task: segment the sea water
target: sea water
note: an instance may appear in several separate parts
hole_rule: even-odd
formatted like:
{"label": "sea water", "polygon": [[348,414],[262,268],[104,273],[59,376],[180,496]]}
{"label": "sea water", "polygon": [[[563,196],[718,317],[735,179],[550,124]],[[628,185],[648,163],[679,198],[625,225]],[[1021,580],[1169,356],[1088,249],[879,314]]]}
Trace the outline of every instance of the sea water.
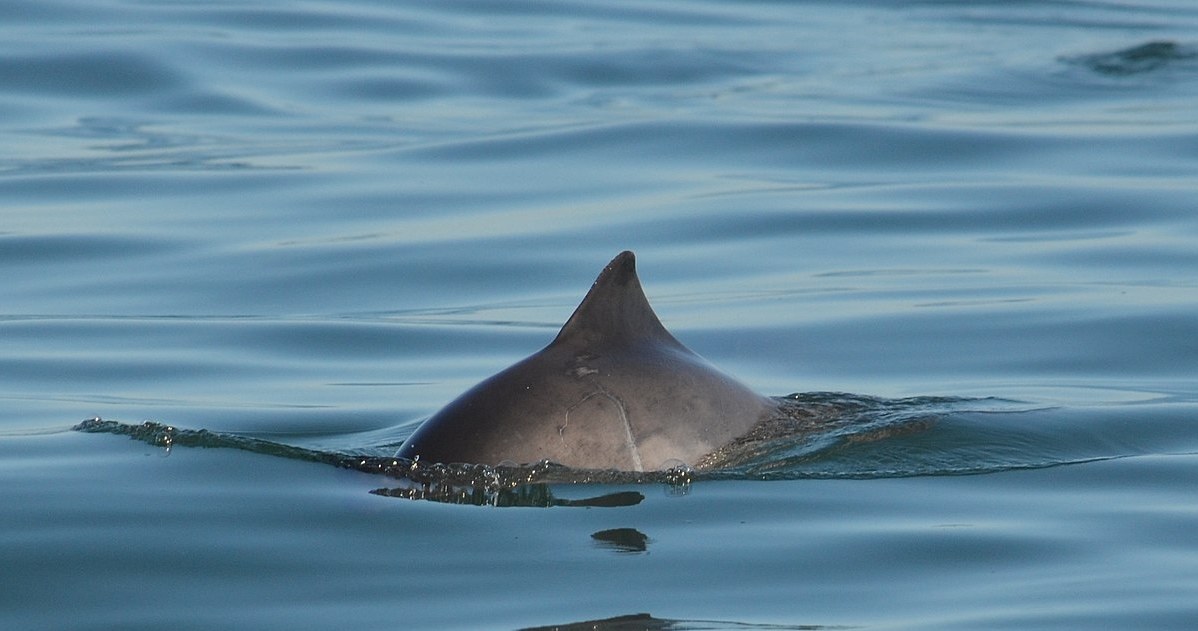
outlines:
{"label": "sea water", "polygon": [[[1193,628],[1198,622],[1198,28],[1198,9],[1183,1],[1087,2],[180,2],[0,1],[0,588],[0,626],[6,629],[411,628],[741,629],[746,628]],[[681,485],[646,481],[548,485],[552,508],[418,502],[377,492],[397,483],[387,476],[254,450],[164,444],[70,430],[92,416],[135,427],[144,422],[322,453],[354,454],[402,440],[421,420],[474,383],[548,343],[610,257],[632,248],[648,296],[668,328],[693,349],[764,394],[831,392],[886,402],[956,401],[918,431],[797,446],[751,467]]]}

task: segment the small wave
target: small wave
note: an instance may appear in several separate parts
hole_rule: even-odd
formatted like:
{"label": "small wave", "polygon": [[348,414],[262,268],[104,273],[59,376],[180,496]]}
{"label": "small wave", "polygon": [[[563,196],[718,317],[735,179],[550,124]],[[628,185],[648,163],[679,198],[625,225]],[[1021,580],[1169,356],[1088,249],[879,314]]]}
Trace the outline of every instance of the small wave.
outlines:
{"label": "small wave", "polygon": [[[780,479],[812,477],[814,464],[837,459],[837,455],[871,449],[875,443],[890,444],[902,437],[935,432],[938,424],[969,411],[1015,409],[1016,403],[999,399],[979,399],[944,397],[921,397],[890,399],[843,393],[826,392],[822,393],[798,393],[779,398],[783,414],[759,425],[749,432],[706,458],[700,467],[722,477],[761,479]],[[858,461],[838,459],[842,466],[821,469],[821,477],[877,477],[887,475],[868,459]],[[928,474],[940,473],[938,469],[925,467],[919,471]]]}

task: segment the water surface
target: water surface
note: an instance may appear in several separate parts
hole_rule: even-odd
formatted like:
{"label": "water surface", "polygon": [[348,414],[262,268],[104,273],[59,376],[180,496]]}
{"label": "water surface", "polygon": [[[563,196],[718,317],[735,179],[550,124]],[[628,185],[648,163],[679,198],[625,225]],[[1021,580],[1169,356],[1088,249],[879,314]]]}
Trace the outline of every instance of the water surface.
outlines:
{"label": "water surface", "polygon": [[[389,626],[517,629],[623,618],[633,628],[965,628],[1194,627],[1198,578],[1194,499],[1198,446],[1198,194],[1198,12],[1186,2],[660,2],[156,3],[0,2],[0,402],[0,564],[0,627],[33,629]],[[793,444],[746,467],[685,486],[623,482],[548,485],[554,508],[502,508],[408,500],[370,492],[395,483],[387,476],[253,451],[152,444],[69,429],[92,416],[136,426],[144,420],[326,453],[353,454],[389,444],[470,385],[548,343],[606,261],[622,249],[636,250],[645,290],[666,325],[688,346],[765,394],[838,392],[890,402],[930,397],[984,403],[940,409],[931,427],[878,440]],[[636,498],[632,503],[580,506],[588,497]]]}

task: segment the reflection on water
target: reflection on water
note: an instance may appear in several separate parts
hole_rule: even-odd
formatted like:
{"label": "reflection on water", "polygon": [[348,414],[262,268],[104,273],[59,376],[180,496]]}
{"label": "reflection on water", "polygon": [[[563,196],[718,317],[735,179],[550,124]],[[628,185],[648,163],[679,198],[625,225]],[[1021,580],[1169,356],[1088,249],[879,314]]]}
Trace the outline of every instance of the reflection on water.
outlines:
{"label": "reflection on water", "polygon": [[784,631],[815,631],[854,628],[842,626],[778,624],[766,624],[713,620],[690,620],[657,618],[649,614],[640,613],[600,619],[546,626],[524,628],[519,631],[733,631],[737,630]]}
{"label": "reflection on water", "polygon": [[561,507],[623,507],[634,506],[644,500],[644,495],[634,491],[618,491],[580,499],[556,498],[551,485],[544,483],[526,483],[510,488],[484,488],[476,485],[441,482],[432,482],[375,489],[371,491],[374,495],[412,500],[422,500],[450,504],[499,507],[531,507],[538,508]]}
{"label": "reflection on water", "polygon": [[615,528],[595,532],[591,536],[598,546],[609,549],[618,553],[642,553],[647,551],[650,540],[646,535],[634,528]]}

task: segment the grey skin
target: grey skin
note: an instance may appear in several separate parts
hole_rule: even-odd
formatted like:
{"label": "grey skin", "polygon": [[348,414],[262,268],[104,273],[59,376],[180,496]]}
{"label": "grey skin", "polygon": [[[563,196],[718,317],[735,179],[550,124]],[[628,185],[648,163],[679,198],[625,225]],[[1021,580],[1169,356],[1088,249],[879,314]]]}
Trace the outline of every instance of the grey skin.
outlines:
{"label": "grey skin", "polygon": [[423,462],[488,464],[526,464],[547,460],[574,468],[637,471],[661,470],[682,464],[695,465],[701,458],[745,432],[777,411],[777,403],[748,389],[684,346],[665,329],[646,299],[636,273],[634,253],[626,251],[615,257],[603,270],[581,303],[550,345],[473,387],[424,422],[399,450],[398,456]]}

